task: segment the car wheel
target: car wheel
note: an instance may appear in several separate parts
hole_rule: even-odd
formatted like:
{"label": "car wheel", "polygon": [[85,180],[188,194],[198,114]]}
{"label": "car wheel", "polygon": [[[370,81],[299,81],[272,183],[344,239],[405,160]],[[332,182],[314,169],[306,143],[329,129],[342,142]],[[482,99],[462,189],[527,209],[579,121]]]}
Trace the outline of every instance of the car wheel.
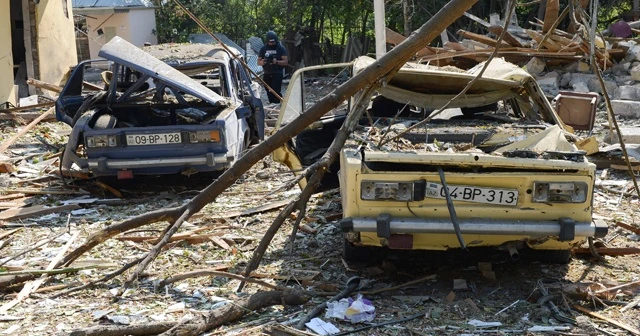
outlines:
{"label": "car wheel", "polygon": [[345,261],[358,262],[365,262],[374,259],[374,252],[372,247],[364,246],[357,246],[353,244],[346,239],[343,239],[343,257]]}
{"label": "car wheel", "polygon": [[570,262],[572,255],[571,250],[533,250],[532,252],[534,259],[545,263],[558,264],[567,264]]}
{"label": "car wheel", "polygon": [[95,123],[93,127],[93,129],[98,130],[106,129],[110,129],[114,128],[117,122],[117,118],[115,116],[107,114],[102,114],[104,115],[99,116]]}

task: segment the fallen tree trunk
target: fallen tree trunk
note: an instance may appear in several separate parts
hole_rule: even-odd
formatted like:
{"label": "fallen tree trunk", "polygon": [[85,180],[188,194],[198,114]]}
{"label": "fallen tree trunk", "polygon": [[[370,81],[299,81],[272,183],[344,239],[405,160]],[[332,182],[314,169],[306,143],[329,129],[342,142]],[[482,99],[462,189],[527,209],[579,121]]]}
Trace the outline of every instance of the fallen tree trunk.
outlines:
{"label": "fallen tree trunk", "polygon": [[311,298],[301,292],[286,290],[288,291],[276,291],[258,292],[248,297],[233,303],[230,303],[210,312],[201,318],[201,321],[197,322],[192,320],[181,323],[174,322],[170,323],[166,322],[142,325],[128,326],[101,326],[72,331],[69,336],[113,336],[136,335],[154,335],[162,333],[162,335],[173,335],[178,336],[197,335],[217,327],[225,323],[231,322],[239,319],[245,315],[260,309],[276,305],[300,305],[305,303]]}

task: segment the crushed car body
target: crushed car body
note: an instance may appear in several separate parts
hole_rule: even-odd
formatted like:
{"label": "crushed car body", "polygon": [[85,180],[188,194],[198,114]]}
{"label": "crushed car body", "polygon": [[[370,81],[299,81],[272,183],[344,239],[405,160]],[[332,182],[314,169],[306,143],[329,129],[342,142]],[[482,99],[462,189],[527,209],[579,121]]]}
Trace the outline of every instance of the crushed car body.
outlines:
{"label": "crushed car body", "polygon": [[[467,71],[451,67],[440,68],[421,64],[408,63],[380,89],[369,110],[370,118],[364,118],[341,152],[339,166],[332,170],[338,175],[344,217],[340,224],[345,234],[345,258],[354,260],[371,257],[367,247],[387,247],[391,249],[442,250],[471,247],[497,247],[510,252],[514,258],[525,249],[550,262],[568,262],[571,256],[570,249],[588,239],[607,235],[607,226],[592,220],[592,200],[596,166],[589,162],[573,142],[576,138],[561,120],[533,78],[525,71],[501,59],[493,59],[482,76],[473,82],[484,63]],[[325,152],[309,140],[315,136],[328,148],[326,137],[342,125],[334,120],[345,115],[352,104],[347,101],[339,111],[333,111],[273,154],[274,159],[287,165],[295,172],[310,165],[314,161],[305,159],[311,152],[317,158]],[[305,94],[305,69],[292,76],[279,119],[280,126],[306,110],[298,96]],[[369,57],[360,57],[349,66],[342,64],[336,67],[339,74],[357,73],[375,61]],[[470,83],[466,94],[456,97]],[[428,122],[409,128],[425,118]]]}
{"label": "crushed car body", "polygon": [[[116,176],[120,178],[130,178],[137,175],[168,174],[184,173],[188,175],[198,172],[219,171],[228,168],[250,144],[264,138],[264,112],[257,88],[238,60],[239,52],[232,50],[236,55],[216,45],[201,46],[208,53],[195,55],[187,62],[161,60],[120,38],[116,37],[102,47],[99,56],[110,63],[109,70],[100,72],[105,90],[88,92],[83,90],[85,75],[105,60],[93,60],[80,63],[73,71],[56,104],[56,118],[72,126],[72,131],[63,155],[62,170],[78,170],[98,176]],[[171,47],[179,49],[179,45]]]}

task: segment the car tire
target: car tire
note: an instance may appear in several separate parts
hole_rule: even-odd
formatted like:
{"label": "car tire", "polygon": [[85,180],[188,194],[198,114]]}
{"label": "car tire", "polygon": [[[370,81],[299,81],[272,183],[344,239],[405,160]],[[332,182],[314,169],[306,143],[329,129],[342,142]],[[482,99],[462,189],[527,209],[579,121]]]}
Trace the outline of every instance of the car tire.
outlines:
{"label": "car tire", "polygon": [[107,114],[102,114],[104,115],[99,116],[94,125],[93,128],[95,130],[111,129],[114,128],[117,122],[117,118],[115,116]]}
{"label": "car tire", "polygon": [[557,264],[568,264],[572,258],[572,254],[571,250],[532,250],[533,258],[544,263]]}
{"label": "car tire", "polygon": [[353,244],[346,239],[343,239],[343,257],[345,261],[356,262],[366,262],[371,260],[375,258],[374,252],[372,247],[357,246]]}

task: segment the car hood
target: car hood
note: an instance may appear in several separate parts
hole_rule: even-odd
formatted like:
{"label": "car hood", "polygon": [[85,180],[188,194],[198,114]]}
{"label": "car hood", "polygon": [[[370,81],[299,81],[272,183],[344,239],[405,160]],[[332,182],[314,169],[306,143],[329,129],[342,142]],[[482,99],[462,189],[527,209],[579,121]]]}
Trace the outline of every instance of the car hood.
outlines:
{"label": "car hood", "polygon": [[171,66],[147,53],[141,49],[121,38],[116,36],[101,48],[98,56],[125,66],[156,79],[166,84],[214,105],[226,104],[229,101]]}

